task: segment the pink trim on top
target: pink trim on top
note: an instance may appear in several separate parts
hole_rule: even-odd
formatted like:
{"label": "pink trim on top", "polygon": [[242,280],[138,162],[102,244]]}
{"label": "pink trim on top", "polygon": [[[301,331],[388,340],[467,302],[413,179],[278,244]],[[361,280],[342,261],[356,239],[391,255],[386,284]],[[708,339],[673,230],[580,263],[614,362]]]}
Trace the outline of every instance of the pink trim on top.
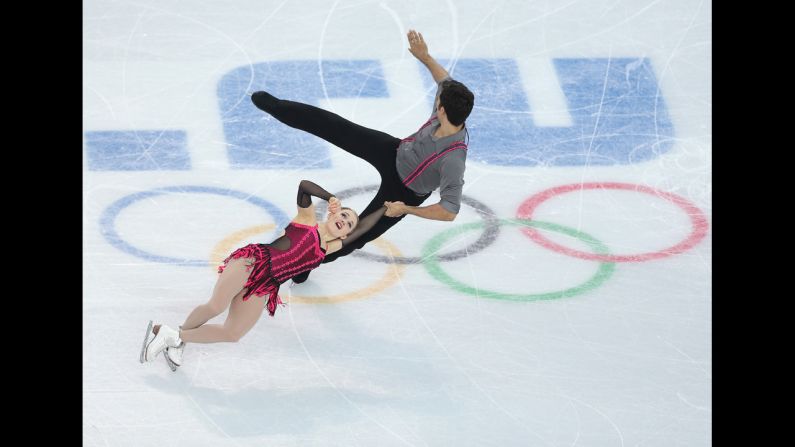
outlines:
{"label": "pink trim on top", "polygon": [[318,228],[318,224],[317,223],[313,226],[299,223],[294,221],[292,221],[288,224],[294,225],[308,229]]}
{"label": "pink trim on top", "polygon": [[[421,126],[413,135],[415,135],[423,129],[428,126],[434,121],[432,120],[439,119],[437,118],[439,117],[436,116],[432,117]],[[401,143],[406,142],[410,142],[415,141],[415,137],[411,136],[408,137],[401,140]]]}
{"label": "pink trim on top", "polygon": [[433,116],[421,126],[417,132],[421,131],[423,129],[432,123],[433,120],[438,119],[438,116]]}
{"label": "pink trim on top", "polygon": [[427,168],[437,160],[446,154],[453,151],[458,149],[462,149],[466,150],[468,146],[464,143],[460,142],[461,143],[455,143],[447,148],[446,150],[438,154],[434,154],[427,159],[416,168],[415,171],[406,177],[403,182],[405,186],[407,186],[417,179]]}

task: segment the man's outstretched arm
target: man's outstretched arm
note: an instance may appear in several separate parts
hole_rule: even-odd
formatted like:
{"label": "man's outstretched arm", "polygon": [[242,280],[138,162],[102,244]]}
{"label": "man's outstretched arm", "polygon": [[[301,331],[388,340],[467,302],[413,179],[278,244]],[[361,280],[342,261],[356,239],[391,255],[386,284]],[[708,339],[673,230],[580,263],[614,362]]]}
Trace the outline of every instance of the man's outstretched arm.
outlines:
{"label": "man's outstretched arm", "polygon": [[458,213],[453,213],[446,209],[439,203],[423,207],[408,206],[399,201],[393,202],[386,201],[385,205],[387,209],[385,214],[389,217],[399,217],[405,214],[410,214],[427,219],[445,221],[453,221],[456,217]]}
{"label": "man's outstretched arm", "polygon": [[419,33],[414,30],[409,30],[407,35],[410,47],[409,50],[414,56],[428,68],[435,82],[438,83],[450,75],[428,52],[428,48],[421,33]]}

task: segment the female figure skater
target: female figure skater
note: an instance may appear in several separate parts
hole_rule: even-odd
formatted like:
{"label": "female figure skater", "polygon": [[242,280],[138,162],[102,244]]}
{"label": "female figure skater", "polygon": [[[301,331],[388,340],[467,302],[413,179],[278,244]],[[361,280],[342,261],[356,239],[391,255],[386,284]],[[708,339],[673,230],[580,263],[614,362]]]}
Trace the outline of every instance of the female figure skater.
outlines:
{"label": "female figure skater", "polygon": [[[326,255],[338,251],[369,230],[383,216],[386,206],[359,222],[358,214],[349,208],[343,208],[339,199],[314,183],[304,179],[299,186],[297,198],[298,213],[285,229],[285,234],[269,244],[249,244],[232,252],[218,269],[220,274],[209,301],[195,308],[178,329],[149,322],[140,356],[140,362],[152,362],[161,351],[166,350],[164,355],[169,366],[174,372],[182,362],[182,355],[186,342],[198,343],[237,342],[253,327],[260,317],[265,306],[272,317],[278,304],[282,303],[278,295],[279,286],[294,276],[318,267]],[[318,225],[311,195],[328,201],[328,219]],[[222,313],[228,307],[229,312],[224,324],[204,324],[210,319]]]}

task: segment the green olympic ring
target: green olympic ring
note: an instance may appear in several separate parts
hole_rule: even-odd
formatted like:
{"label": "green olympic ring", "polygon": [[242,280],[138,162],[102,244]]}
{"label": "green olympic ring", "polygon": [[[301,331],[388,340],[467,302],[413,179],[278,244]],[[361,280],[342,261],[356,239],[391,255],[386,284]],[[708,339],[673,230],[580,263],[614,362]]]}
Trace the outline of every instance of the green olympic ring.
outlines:
{"label": "green olympic ring", "polygon": [[[495,292],[476,288],[465,284],[448,275],[442,268],[437,258],[437,254],[445,243],[458,234],[483,227],[485,223],[479,222],[474,222],[442,232],[428,241],[422,249],[423,264],[432,276],[455,290],[479,297],[518,301],[531,301],[556,299],[575,296],[592,290],[604,283],[613,273],[615,268],[615,262],[601,262],[595,274],[584,283],[574,287],[559,291],[533,294],[519,294]],[[604,255],[609,254],[606,246],[591,236],[579,231],[553,223],[518,219],[500,219],[499,223],[503,225],[533,227],[561,233],[578,239],[589,245],[596,253]]]}

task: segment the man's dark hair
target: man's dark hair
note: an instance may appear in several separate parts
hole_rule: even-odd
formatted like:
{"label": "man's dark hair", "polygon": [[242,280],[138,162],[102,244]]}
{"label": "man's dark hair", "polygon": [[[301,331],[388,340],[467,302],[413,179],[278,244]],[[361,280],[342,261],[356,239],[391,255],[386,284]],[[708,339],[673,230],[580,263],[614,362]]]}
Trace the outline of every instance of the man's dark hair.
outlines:
{"label": "man's dark hair", "polygon": [[471,112],[474,104],[474,95],[463,83],[453,80],[447,80],[442,83],[442,91],[440,95],[440,106],[444,108],[450,123],[457,126],[463,124]]}

